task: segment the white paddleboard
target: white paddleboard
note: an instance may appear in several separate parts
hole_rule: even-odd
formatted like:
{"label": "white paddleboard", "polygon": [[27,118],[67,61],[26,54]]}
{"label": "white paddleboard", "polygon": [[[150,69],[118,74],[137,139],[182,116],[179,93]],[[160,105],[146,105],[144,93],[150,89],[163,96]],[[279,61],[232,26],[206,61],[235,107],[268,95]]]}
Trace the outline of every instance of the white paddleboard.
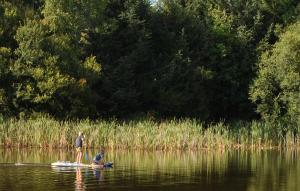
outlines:
{"label": "white paddleboard", "polygon": [[75,162],[73,163],[69,161],[58,161],[54,163],[51,163],[51,166],[62,167],[88,167],[92,165],[86,164],[81,163],[79,164]]}
{"label": "white paddleboard", "polygon": [[[51,166],[56,167],[96,167],[99,165],[83,164],[84,163],[79,164],[75,162],[73,163],[69,161],[58,161],[54,163],[51,163]],[[103,165],[98,166],[101,167],[108,168],[113,166],[113,163],[112,162],[108,162]]]}

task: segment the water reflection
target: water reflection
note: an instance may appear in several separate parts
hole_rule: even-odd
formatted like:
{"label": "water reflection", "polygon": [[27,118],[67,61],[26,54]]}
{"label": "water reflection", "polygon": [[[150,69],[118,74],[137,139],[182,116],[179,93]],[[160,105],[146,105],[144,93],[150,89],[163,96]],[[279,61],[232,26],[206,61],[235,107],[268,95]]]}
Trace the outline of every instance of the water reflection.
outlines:
{"label": "water reflection", "polygon": [[93,174],[95,178],[98,182],[99,183],[104,180],[104,176],[103,175],[104,171],[98,168],[93,168]]}
{"label": "water reflection", "polygon": [[82,177],[82,175],[81,168],[76,168],[76,174],[75,189],[77,191],[81,191],[85,190],[84,183]]}
{"label": "water reflection", "polygon": [[[274,151],[248,150],[243,151],[239,150],[231,151],[213,151],[205,150],[198,152],[186,152],[182,151],[172,152],[162,152],[156,151],[152,152],[132,151],[108,151],[106,157],[106,161],[112,161],[116,164],[113,169],[104,170],[97,168],[50,168],[49,163],[59,160],[63,160],[74,161],[74,151],[54,150],[43,150],[25,149],[5,150],[0,150],[0,190],[40,190],[45,187],[49,190],[129,190],[145,190],[145,186],[149,190],[193,190],[198,189],[211,191],[218,190],[234,190],[257,191],[271,190],[280,191],[290,191],[297,190],[300,186],[300,174],[299,150]],[[17,162],[26,163],[36,163],[31,166],[15,166],[12,164]],[[98,151],[90,150],[88,155],[92,156]],[[37,168],[35,164],[46,164]],[[18,171],[18,176],[14,173]],[[90,161],[84,161],[86,164]]]}

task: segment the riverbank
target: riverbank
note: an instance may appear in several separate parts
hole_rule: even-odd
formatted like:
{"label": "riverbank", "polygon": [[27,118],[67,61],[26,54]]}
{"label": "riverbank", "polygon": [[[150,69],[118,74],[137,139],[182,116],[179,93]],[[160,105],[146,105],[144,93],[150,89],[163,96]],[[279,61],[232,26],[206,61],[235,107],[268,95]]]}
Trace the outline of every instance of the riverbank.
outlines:
{"label": "riverbank", "polygon": [[0,121],[0,145],[3,147],[30,147],[53,148],[72,148],[78,132],[83,131],[86,136],[86,140],[88,147],[94,148],[103,147],[110,149],[143,149],[166,150],[174,150],[183,149],[194,150],[206,148],[219,148],[223,149],[234,148],[262,148],[295,147],[300,146],[298,139],[299,134],[293,134],[292,131],[287,130],[285,135],[283,135],[281,128],[271,126],[264,122],[257,121],[247,122],[238,122],[227,124],[221,122],[217,123],[205,124],[200,121],[189,119],[179,119],[160,121],[160,122],[149,119],[122,122],[115,120],[103,120],[93,121],[89,120],[73,121],[59,121],[49,117],[40,117],[36,119],[19,120],[17,119],[8,119]]}

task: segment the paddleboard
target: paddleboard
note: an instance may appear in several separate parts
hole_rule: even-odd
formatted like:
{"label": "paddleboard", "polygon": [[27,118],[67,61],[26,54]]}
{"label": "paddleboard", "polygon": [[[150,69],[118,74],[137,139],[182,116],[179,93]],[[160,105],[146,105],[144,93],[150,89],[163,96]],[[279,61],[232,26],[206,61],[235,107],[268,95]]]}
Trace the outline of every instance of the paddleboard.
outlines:
{"label": "paddleboard", "polygon": [[102,165],[85,164],[79,164],[75,162],[73,163],[69,161],[58,161],[54,163],[51,163],[51,166],[56,167],[94,167],[109,168],[113,166],[113,163],[112,162],[108,162]]}

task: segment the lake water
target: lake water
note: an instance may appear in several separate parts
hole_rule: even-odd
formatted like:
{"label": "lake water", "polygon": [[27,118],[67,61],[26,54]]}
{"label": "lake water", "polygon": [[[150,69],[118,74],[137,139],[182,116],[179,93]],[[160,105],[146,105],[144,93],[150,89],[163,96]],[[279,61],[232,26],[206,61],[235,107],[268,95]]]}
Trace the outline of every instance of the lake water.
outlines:
{"label": "lake water", "polygon": [[[210,151],[204,150],[197,152],[152,152],[130,151],[107,151],[105,160],[114,162],[114,167],[110,169],[72,168],[52,168],[49,163],[61,160],[74,161],[75,156],[75,152],[63,150],[15,149],[0,149],[0,190],[26,190],[30,191],[39,190],[127,190],[135,191],[158,190],[168,191],[169,190],[175,191],[192,190],[215,191],[293,191],[300,190],[300,151],[295,150],[281,151]],[[95,150],[88,150],[89,161],[96,152]],[[15,165],[15,163],[26,163],[26,165]],[[89,162],[84,159],[84,163]]]}

